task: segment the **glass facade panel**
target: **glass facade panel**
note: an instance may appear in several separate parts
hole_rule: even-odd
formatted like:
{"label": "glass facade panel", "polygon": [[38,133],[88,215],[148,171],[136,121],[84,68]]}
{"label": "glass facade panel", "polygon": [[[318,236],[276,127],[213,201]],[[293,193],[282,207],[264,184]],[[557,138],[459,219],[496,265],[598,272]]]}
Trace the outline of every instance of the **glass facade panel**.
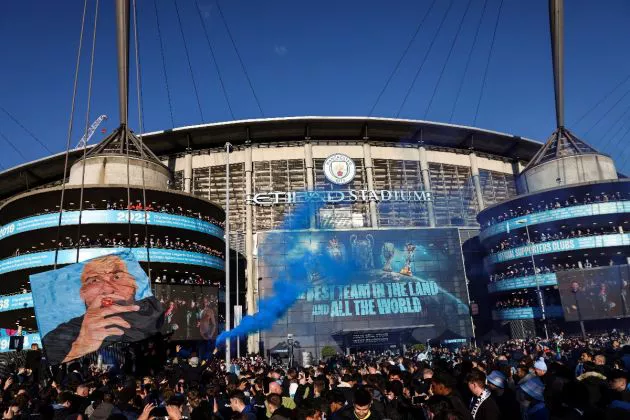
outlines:
{"label": "glass facade panel", "polygon": [[[373,159],[373,165],[374,189],[379,190],[398,190],[409,191],[407,190],[419,191],[424,189],[422,181],[420,166],[418,160],[397,160]],[[429,224],[427,207],[426,203],[417,201],[413,202],[410,201],[406,202],[379,202],[377,206],[379,226],[383,227],[394,226],[428,226]]]}
{"label": "glass facade panel", "polygon": [[[291,159],[289,160],[257,161],[253,163],[253,193],[280,192],[302,191],[306,190],[306,171],[304,159]],[[260,231],[274,229],[280,227],[287,217],[291,217],[294,206],[279,204],[271,206],[254,206],[254,231]],[[302,223],[308,223],[308,221],[302,221]]]}
{"label": "glass facade panel", "polygon": [[517,196],[515,178],[512,174],[508,174],[481,169],[479,170],[480,178],[480,182],[484,203],[486,207],[502,202]]}
{"label": "glass facade panel", "polygon": [[474,188],[474,184],[471,175],[471,171],[469,167],[450,165],[439,163],[429,163],[429,170],[435,217],[437,226],[477,226],[476,216],[479,210]]}

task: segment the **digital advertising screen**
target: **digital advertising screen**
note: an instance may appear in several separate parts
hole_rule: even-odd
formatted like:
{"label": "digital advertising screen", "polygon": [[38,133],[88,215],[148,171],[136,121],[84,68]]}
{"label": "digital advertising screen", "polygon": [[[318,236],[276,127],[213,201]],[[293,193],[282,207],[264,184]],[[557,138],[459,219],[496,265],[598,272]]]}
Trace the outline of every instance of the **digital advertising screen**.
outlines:
{"label": "digital advertising screen", "polygon": [[154,286],[154,295],[164,308],[164,322],[162,330],[163,334],[172,334],[172,340],[210,340],[216,338],[218,327],[218,288],[211,286],[189,285],[171,285],[161,284]]}
{"label": "digital advertising screen", "polygon": [[612,318],[626,317],[630,315],[629,289],[630,279],[630,266],[626,265],[611,266],[560,272],[556,273],[564,315],[565,321],[594,320]]}
{"label": "digital advertising screen", "polygon": [[[278,320],[272,329],[264,333],[266,349],[286,339],[287,334],[293,334],[302,349],[318,351],[323,346],[338,343],[335,337],[341,334],[348,336],[360,332],[384,330],[421,329],[423,340],[433,338],[449,329],[465,338],[471,336],[468,294],[458,231],[456,228],[432,229],[332,230],[310,231],[276,231],[258,235],[258,268],[260,293],[264,297],[273,293],[273,281],[282,277],[291,259],[305,247],[317,254],[325,253],[350,265],[353,279],[346,284],[329,284],[313,275],[308,289],[288,311],[284,317]],[[310,261],[311,266],[317,267],[317,261]]]}

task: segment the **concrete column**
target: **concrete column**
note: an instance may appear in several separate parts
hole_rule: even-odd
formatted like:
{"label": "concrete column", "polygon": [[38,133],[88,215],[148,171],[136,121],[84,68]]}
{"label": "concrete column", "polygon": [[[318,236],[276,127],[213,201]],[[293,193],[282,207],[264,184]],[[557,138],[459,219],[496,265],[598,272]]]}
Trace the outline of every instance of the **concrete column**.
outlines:
{"label": "concrete column", "polygon": [[313,190],[315,186],[314,185],[314,167],[313,158],[312,145],[310,142],[306,142],[304,146],[305,161],[306,173],[306,180],[307,190]]}
{"label": "concrete column", "polygon": [[[306,190],[311,191],[315,189],[314,172],[313,154],[312,149],[312,145],[308,140],[304,146],[305,163],[306,173]],[[311,229],[316,229],[316,216],[314,212],[311,207],[309,220],[309,224]]]}
{"label": "concrete column", "polygon": [[[253,241],[253,204],[248,200],[246,200],[246,230],[245,234],[246,262],[246,279],[247,283],[246,298],[247,314],[252,316],[256,311],[257,280],[254,272]],[[253,192],[252,175],[253,164],[252,161],[252,148],[248,145],[245,149],[245,167],[246,197],[250,198]],[[247,340],[247,346],[248,352],[258,352],[257,334],[251,334]]]}
{"label": "concrete column", "polygon": [[483,199],[482,189],[481,189],[479,173],[477,158],[476,154],[473,151],[469,156],[470,160],[471,172],[472,179],[478,204],[478,211],[482,211],[485,207]]}
{"label": "concrete column", "polygon": [[[421,145],[418,149],[418,158],[420,166],[422,180],[423,184],[423,188],[425,192],[431,192],[430,178],[429,171],[429,166],[427,156],[426,148]],[[427,207],[429,223],[429,227],[435,227],[436,223],[434,210],[433,197],[427,203]]]}
{"label": "concrete column", "polygon": [[[364,166],[365,166],[368,190],[374,190],[373,173],[373,166],[371,152],[371,146],[366,140],[363,144]],[[369,205],[369,212],[371,224],[371,228],[377,228],[378,224],[377,203],[370,198]]]}
{"label": "concrete column", "polygon": [[184,191],[187,193],[191,193],[191,188],[193,171],[192,158],[192,149],[187,148],[184,160]]}

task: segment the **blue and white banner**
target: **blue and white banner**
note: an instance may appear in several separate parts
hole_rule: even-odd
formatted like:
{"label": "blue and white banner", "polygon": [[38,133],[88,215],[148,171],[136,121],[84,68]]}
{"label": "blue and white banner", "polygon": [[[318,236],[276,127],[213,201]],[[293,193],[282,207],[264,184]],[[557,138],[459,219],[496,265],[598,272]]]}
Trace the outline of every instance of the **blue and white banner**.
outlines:
{"label": "blue and white banner", "polygon": [[537,276],[532,275],[530,276],[518,277],[497,281],[488,285],[488,291],[492,293],[513,290],[526,288],[537,287],[537,280],[540,287],[553,286],[558,285],[555,273],[548,273],[546,274],[541,274]]}
{"label": "blue and white banner", "polygon": [[[175,263],[180,264],[189,264],[214,268],[220,270],[224,270],[224,260],[218,257],[206,254],[180,250],[154,248],[150,248],[149,258],[151,262]],[[0,261],[0,274],[36,267],[49,266],[54,265],[55,255],[55,251],[44,251],[46,252],[32,253],[9,258]],[[81,261],[117,252],[122,252],[129,248],[80,248],[79,262]],[[76,262],[76,248],[74,249],[60,249],[57,261],[58,264],[70,264]],[[144,262],[148,261],[146,248],[132,248],[131,251],[138,260]]]}
{"label": "blue and white banner", "polygon": [[20,294],[5,296],[0,296],[0,312],[4,312],[33,307],[33,301],[31,293],[23,293],[25,294]]}
{"label": "blue and white banner", "polygon": [[30,276],[35,311],[38,328],[41,335],[48,362],[52,365],[69,362],[116,342],[133,342],[143,340],[159,332],[163,324],[164,310],[161,304],[152,294],[148,277],[133,254],[128,249],[66,266],[62,268],[39,273]]}
{"label": "blue and white banner", "polygon": [[[507,321],[512,320],[542,318],[542,310],[538,307],[523,307],[521,308],[512,308],[492,311],[492,316],[493,320],[503,320]],[[561,306],[557,305],[558,306],[547,306],[545,309],[546,318],[561,318],[563,315],[563,311]]]}
{"label": "blue and white banner", "polygon": [[[224,230],[218,226],[198,218],[181,216],[162,212],[146,212],[147,224],[152,225],[170,227],[200,232],[224,239]],[[129,220],[133,224],[145,224],[145,211],[111,210],[83,210],[81,218],[81,224],[127,224]],[[30,217],[18,220],[5,225],[0,228],[0,239],[24,232],[45,228],[56,227],[59,222],[59,213],[54,213]],[[62,225],[77,225],[79,221],[79,211],[71,211],[62,213]]]}
{"label": "blue and white banner", "polygon": [[485,259],[485,264],[493,264],[526,257],[533,255],[537,255],[575,250],[597,248],[624,246],[630,245],[630,233],[616,234],[564,239],[564,240],[551,241],[522,246],[511,249],[487,256]]}
{"label": "blue and white banner", "polygon": [[491,226],[481,231],[479,236],[481,241],[495,235],[517,229],[521,227],[530,226],[560,220],[591,216],[596,215],[630,213],[630,201],[623,201],[619,202],[610,202],[584,205],[555,209],[514,218]]}

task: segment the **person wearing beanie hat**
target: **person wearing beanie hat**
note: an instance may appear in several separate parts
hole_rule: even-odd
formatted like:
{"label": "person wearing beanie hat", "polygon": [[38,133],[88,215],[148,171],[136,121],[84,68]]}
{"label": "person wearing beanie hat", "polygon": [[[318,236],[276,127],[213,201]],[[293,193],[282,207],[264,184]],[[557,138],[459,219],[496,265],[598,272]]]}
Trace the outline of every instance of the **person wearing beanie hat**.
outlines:
{"label": "person wearing beanie hat", "polygon": [[547,366],[544,359],[541,356],[534,364],[534,371],[537,377],[541,377],[545,375],[547,371]]}
{"label": "person wearing beanie hat", "polygon": [[539,377],[535,377],[519,385],[519,389],[522,391],[525,398],[525,403],[523,408],[526,415],[525,418],[529,420],[545,420],[549,419],[549,411],[546,406],[544,400],[544,391],[545,387],[542,381]]}
{"label": "person wearing beanie hat", "polygon": [[505,388],[505,384],[506,380],[505,375],[501,372],[497,370],[493,370],[487,377],[487,381],[490,388],[491,389],[497,389],[495,388],[503,389]]}
{"label": "person wearing beanie hat", "polygon": [[506,419],[516,419],[520,417],[520,408],[514,391],[507,386],[507,379],[504,373],[494,369],[487,377],[487,382],[488,388],[491,392],[493,397],[496,402],[502,417]]}

